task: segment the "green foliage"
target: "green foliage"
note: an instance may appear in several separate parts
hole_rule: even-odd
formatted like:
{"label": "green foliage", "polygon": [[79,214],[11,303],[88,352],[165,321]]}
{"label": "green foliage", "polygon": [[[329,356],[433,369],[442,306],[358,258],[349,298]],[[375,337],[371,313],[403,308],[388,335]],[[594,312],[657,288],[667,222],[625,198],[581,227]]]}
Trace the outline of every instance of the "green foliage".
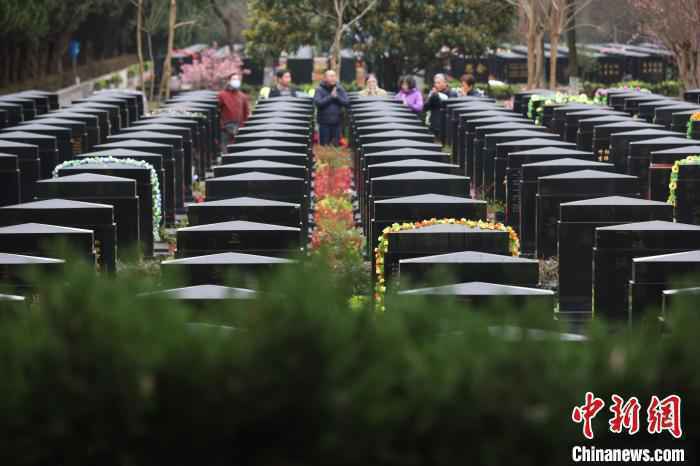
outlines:
{"label": "green foliage", "polygon": [[631,81],[627,81],[611,84],[607,84],[587,81],[583,82],[583,92],[590,96],[594,96],[597,89],[615,88],[624,87],[646,89],[653,93],[667,96],[676,97],[681,95],[683,87],[681,82],[676,80],[668,80],[655,83],[636,80]]}
{"label": "green foliage", "polygon": [[[520,308],[518,317],[485,317],[504,308],[469,312],[449,301],[438,306],[419,299],[393,301],[386,314],[372,314],[362,299],[347,300],[338,290],[321,263],[310,263],[270,282],[255,302],[235,302],[197,309],[154,296],[136,298],[151,286],[139,273],[121,275],[118,281],[97,278],[88,270],[72,270],[66,275],[68,287],[44,278],[35,304],[25,313],[1,316],[0,341],[3,381],[0,385],[0,428],[4,441],[0,461],[7,465],[74,464],[124,465],[163,464],[228,464],[453,465],[465,462],[482,465],[511,465],[516,453],[518,466],[567,464],[572,445],[582,443],[581,426],[570,422],[572,406],[582,404],[586,390],[610,403],[610,395],[637,396],[644,407],[652,395],[676,393],[682,397],[684,439],[663,444],[675,448],[697,445],[700,422],[700,374],[697,370],[699,316],[691,303],[680,303],[668,333],[662,337],[653,325],[611,335],[599,326],[591,329],[590,343],[563,342],[547,335],[493,331],[505,323],[556,330],[547,315]],[[657,447],[667,434],[651,438],[642,431],[634,437],[607,432],[608,406],[593,422],[597,445]]]}

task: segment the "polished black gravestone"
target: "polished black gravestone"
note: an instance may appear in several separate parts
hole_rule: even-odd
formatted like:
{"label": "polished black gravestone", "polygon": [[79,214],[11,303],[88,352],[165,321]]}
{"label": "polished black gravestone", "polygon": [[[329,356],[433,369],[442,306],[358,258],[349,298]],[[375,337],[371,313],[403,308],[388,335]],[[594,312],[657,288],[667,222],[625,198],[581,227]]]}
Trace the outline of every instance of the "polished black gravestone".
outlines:
{"label": "polished black gravestone", "polygon": [[71,254],[76,254],[78,258],[83,260],[95,267],[94,233],[90,230],[37,223],[24,223],[10,226],[0,227],[0,252],[36,256],[54,257],[58,254],[62,254],[66,251]]}
{"label": "polished black gravestone", "polygon": [[129,178],[111,176],[94,173],[81,173],[75,175],[65,176],[39,181],[36,187],[38,199],[67,199],[93,203],[111,205],[114,209],[114,219],[117,225],[117,242],[119,257],[124,257],[124,254],[139,246],[140,232],[140,223],[139,200],[136,181]]}
{"label": "polished black gravestone", "polygon": [[298,165],[303,167],[307,167],[307,170],[311,168],[312,159],[305,154],[297,152],[284,151],[273,149],[255,149],[247,151],[239,152],[233,154],[222,154],[221,161],[221,165],[226,165],[245,162],[253,162],[259,160],[264,160],[274,162]]}
{"label": "polished black gravestone", "polygon": [[238,220],[186,227],[177,230],[177,258],[188,257],[225,252],[240,252],[252,254],[284,257],[298,254],[302,249],[301,228]]}
{"label": "polished black gravestone", "polygon": [[399,280],[402,288],[415,285],[435,285],[483,280],[492,283],[536,287],[539,283],[539,262],[535,260],[503,255],[472,251],[462,251],[453,253],[399,260]]}
{"label": "polished black gravestone", "polygon": [[696,225],[700,225],[700,165],[680,165],[679,169],[676,192],[676,201],[675,216],[677,221]]}
{"label": "polished black gravestone", "polygon": [[630,114],[637,114],[639,110],[639,104],[647,102],[657,101],[665,97],[657,94],[651,94],[643,93],[641,94],[635,94],[629,95],[624,98],[623,107],[624,111]]}
{"label": "polished black gravestone", "polygon": [[663,291],[681,280],[686,285],[700,285],[697,280],[700,275],[700,250],[693,251],[644,257],[634,258],[632,264],[632,275],[629,285],[629,310],[631,319],[638,321],[646,311],[655,310],[661,310],[663,302]]}
{"label": "polished black gravestone", "polygon": [[445,304],[453,299],[465,305],[465,310],[477,311],[486,308],[494,310],[515,310],[536,309],[547,314],[554,313],[554,294],[551,290],[547,290],[475,281],[450,285],[401,291],[400,295],[415,296],[424,296],[439,309],[441,304]]}
{"label": "polished black gravestone", "polygon": [[459,175],[454,175],[423,171],[415,171],[375,178],[370,181],[368,202],[365,202],[362,217],[366,224],[372,217],[373,209],[373,203],[379,200],[391,198],[428,194],[439,194],[469,198],[470,194],[469,178]]}
{"label": "polished black gravestone", "polygon": [[451,174],[455,175],[459,174],[459,165],[421,159],[404,159],[382,163],[374,163],[367,166],[367,174],[364,178],[368,181],[374,178],[415,171],[429,171],[439,173]]}
{"label": "polished black gravestone", "polygon": [[153,123],[124,128],[120,134],[127,134],[131,132],[149,131],[182,137],[183,160],[182,165],[182,181],[184,188],[183,196],[187,199],[191,199],[192,195],[193,165],[195,157],[194,153],[196,148],[195,134],[193,134],[193,130],[184,124],[173,123],[169,124],[154,122]]}
{"label": "polished black gravestone", "polygon": [[110,163],[92,162],[59,170],[59,178],[69,176],[81,174],[97,174],[134,180],[136,184],[139,203],[139,238],[145,257],[152,257],[154,245],[154,227],[159,229],[159,225],[154,225],[154,212],[155,202],[151,180],[151,174],[148,168],[131,165],[124,163]]}
{"label": "polished black gravestone", "polygon": [[261,130],[257,131],[253,131],[241,133],[238,133],[235,138],[236,143],[254,142],[263,139],[270,139],[283,142],[303,144],[308,144],[310,141],[310,136],[307,134],[301,134],[289,132],[273,130]]}
{"label": "polished black gravestone", "polygon": [[555,134],[559,135],[562,139],[566,139],[566,115],[568,113],[606,108],[589,104],[569,103],[557,107],[552,110],[552,118],[549,127]]}
{"label": "polished black gravestone", "polygon": [[0,140],[0,153],[18,156],[18,168],[20,172],[20,200],[33,200],[35,193],[35,184],[41,177],[41,162],[39,157],[38,146],[11,141]]}
{"label": "polished black gravestone", "polygon": [[56,146],[58,153],[58,163],[72,159],[74,154],[72,139],[72,130],[68,127],[62,127],[45,124],[42,122],[31,121],[22,124],[4,129],[0,131],[0,138],[6,132],[27,132],[54,137],[56,142]]}
{"label": "polished black gravestone", "polygon": [[578,136],[580,128],[580,121],[584,119],[590,118],[610,116],[617,116],[630,117],[630,114],[624,112],[611,110],[606,108],[591,108],[593,109],[577,110],[565,113],[565,135],[564,140],[575,143],[578,143]]}
{"label": "polished black gravestone", "polygon": [[[682,146],[677,148],[651,151],[651,160],[649,166],[649,181],[648,185],[649,191],[649,196],[652,200],[665,201],[669,198],[669,186],[672,167],[675,162],[686,158],[689,156],[700,154],[700,145],[692,145],[688,146]],[[680,219],[678,220],[684,223],[696,223]],[[684,181],[688,179],[687,176]]]}
{"label": "polished black gravestone", "polygon": [[161,267],[164,283],[177,283],[188,286],[210,284],[240,286],[252,289],[258,288],[260,280],[280,271],[295,264],[293,260],[277,257],[262,256],[230,252],[163,261]]}
{"label": "polished black gravestone", "polygon": [[[513,189],[512,194],[508,193],[506,207],[506,225],[517,226],[522,252],[529,255],[534,254],[536,247],[537,192],[538,186],[538,179],[541,177],[588,169],[613,172],[615,167],[611,164],[575,158],[564,158],[523,164],[521,168],[521,177],[518,184],[517,189]],[[508,188],[512,185],[509,179]]]}
{"label": "polished black gravestone", "polygon": [[593,129],[593,140],[592,138],[593,151],[598,160],[606,162],[610,160],[610,138],[612,134],[620,133],[642,129],[652,129],[663,130],[664,128],[660,125],[656,125],[633,119],[632,120],[596,125]]}
{"label": "polished black gravestone", "polygon": [[83,122],[87,125],[88,141],[88,150],[92,150],[93,147],[99,143],[106,142],[106,138],[109,134],[110,128],[109,117],[108,112],[99,109],[70,107],[41,116],[36,120],[40,122],[42,118],[57,118],[74,120]]}
{"label": "polished black gravestone", "polygon": [[367,184],[368,166],[384,163],[393,162],[398,162],[403,160],[416,159],[442,163],[450,163],[450,157],[448,153],[439,151],[407,148],[376,152],[369,154],[364,154],[360,153],[354,165],[355,182],[361,198],[364,196],[365,186]]}
{"label": "polished black gravestone", "polygon": [[81,228],[92,231],[94,235],[94,246],[97,264],[101,270],[116,273],[116,225],[114,221],[114,211],[111,205],[91,203],[79,201],[60,199],[50,199],[0,207],[0,225],[7,226],[33,222],[66,227]]}
{"label": "polished black gravestone", "polygon": [[596,126],[604,125],[614,123],[630,121],[634,121],[630,116],[618,115],[607,115],[605,116],[601,116],[581,119],[578,123],[579,127],[576,138],[577,147],[581,148],[582,150],[593,151],[593,145],[594,131]]}
{"label": "polished black gravestone", "polygon": [[[244,288],[239,288],[207,284],[199,285],[163,290],[155,292],[139,295],[139,297],[156,297],[177,302],[186,305],[195,310],[221,310],[222,315],[228,320],[233,317],[244,315],[246,308],[244,307],[246,302],[256,299],[257,295],[256,291]],[[200,320],[198,314],[191,318],[196,321]]]}
{"label": "polished black gravestone", "polygon": [[[52,113],[41,116],[43,117],[29,122],[23,122],[19,127],[25,127],[32,123],[37,123],[62,128],[69,128],[71,132],[70,144],[73,155],[89,150],[89,136],[87,123],[83,121],[57,117]],[[91,130],[97,130],[95,118],[95,127]]]}
{"label": "polished black gravestone", "polygon": [[397,149],[419,149],[433,151],[441,151],[441,145],[435,143],[418,141],[407,139],[394,139],[394,140],[365,144],[361,147],[363,154],[370,154],[370,153],[387,151]]}
{"label": "polished black gravestone", "polygon": [[690,119],[693,114],[698,112],[698,109],[689,110],[673,112],[671,116],[672,120],[670,129],[677,132],[682,133],[687,132],[688,126]]}
{"label": "polished black gravestone", "polygon": [[536,200],[536,254],[538,258],[547,258],[556,255],[557,227],[561,203],[613,195],[623,195],[635,197],[640,197],[639,181],[637,177],[594,170],[581,170],[561,174],[538,177],[538,190]]}
{"label": "polished black gravestone", "polygon": [[[304,124],[297,124],[267,123],[254,126],[245,126],[239,129],[237,135],[241,135],[254,134],[258,132],[271,131],[277,131],[294,134],[310,136],[310,130],[308,125]],[[412,126],[408,125],[406,126],[410,127]]]}
{"label": "polished black gravestone", "polygon": [[488,111],[482,113],[461,115],[460,120],[456,145],[453,149],[453,160],[458,161],[464,170],[464,173],[468,176],[473,175],[474,151],[474,140],[477,127],[511,122],[514,123],[531,124],[528,120],[514,113],[506,113],[503,111]]}
{"label": "polished black gravestone", "polygon": [[668,130],[650,129],[643,129],[618,133],[614,133],[610,135],[610,145],[609,162],[614,163],[619,173],[627,173],[627,161],[629,153],[629,147],[632,142],[648,140],[656,138],[671,137],[677,137],[682,135]]}
{"label": "polished black gravestone", "polygon": [[118,106],[94,102],[85,102],[81,103],[77,103],[67,108],[73,112],[86,112],[90,114],[99,116],[101,121],[100,126],[101,134],[102,138],[101,142],[106,142],[109,135],[115,134],[122,130],[121,118]]}
{"label": "polished black gravestone", "polygon": [[20,123],[24,120],[22,113],[22,108],[20,104],[0,100],[0,111],[5,112],[6,122],[5,126],[9,126],[16,125]]}
{"label": "polished black gravestone", "polygon": [[0,152],[0,206],[19,203],[21,198],[21,177],[18,156],[13,154],[5,154]]}
{"label": "polished black gravestone", "polygon": [[688,251],[700,249],[700,226],[662,221],[650,221],[596,228],[593,267],[593,289],[594,293],[593,308],[595,315],[616,320],[629,320],[628,284],[631,278],[632,258]]}
{"label": "polished black gravestone", "polygon": [[668,289],[664,290],[662,300],[662,313],[665,321],[669,318],[674,309],[684,304],[688,305],[687,309],[694,311],[696,310],[696,304],[697,300],[700,296],[700,287],[689,287],[691,288]]}
{"label": "polished black gravestone", "polygon": [[30,292],[33,287],[32,283],[34,279],[45,276],[60,277],[64,272],[65,261],[60,259],[5,253],[0,253],[0,286],[4,289],[9,289],[13,292],[23,293]]}
{"label": "polished black gravestone", "polygon": [[567,148],[572,150],[576,150],[576,145],[572,143],[536,137],[497,144],[496,152],[493,162],[493,172],[490,179],[492,179],[494,183],[493,197],[499,201],[506,201],[507,181],[509,177],[515,179],[519,178],[520,168],[524,159],[518,156],[510,157],[510,154],[514,152],[519,153],[525,151],[539,149],[548,149]]}
{"label": "polished black gravestone", "polygon": [[378,242],[378,238],[385,228],[395,223],[414,222],[435,218],[439,219],[448,218],[475,220],[487,220],[487,205],[486,201],[454,196],[431,193],[427,194],[391,198],[375,201],[372,206],[373,210],[368,235],[372,239],[368,242],[369,252],[373,251]]}
{"label": "polished black gravestone", "polygon": [[638,114],[639,118],[647,121],[655,123],[654,120],[655,112],[656,108],[669,106],[674,105],[680,103],[680,101],[666,98],[661,98],[660,100],[643,102],[639,104],[639,110]]}
{"label": "polished black gravestone", "polygon": [[593,250],[596,228],[626,223],[658,220],[673,221],[673,208],[666,203],[621,196],[609,196],[565,203],[560,205],[560,220],[558,224],[559,292],[560,307],[561,311],[592,311],[592,276]]}
{"label": "polished black gravestone", "polygon": [[[481,169],[481,174],[476,174],[480,179],[481,192],[483,192],[485,197],[493,198],[495,179],[494,181],[495,166],[499,145],[505,143],[530,139],[551,140],[553,144],[560,143],[566,145],[566,147],[575,148],[574,144],[570,145],[561,141],[557,135],[536,130],[513,130],[509,131],[487,134],[486,133],[484,146],[480,154],[480,160],[475,160],[475,170]],[[542,146],[536,146],[530,148],[544,147]],[[515,148],[513,150],[525,150]],[[543,130],[547,129],[538,127]]]}
{"label": "polished black gravestone", "polygon": [[431,143],[434,141],[434,136],[431,134],[401,130],[394,130],[390,131],[387,131],[362,135],[359,136],[360,143],[361,145],[370,144],[378,142],[387,142],[402,138],[407,140]]}
{"label": "polished black gravestone", "polygon": [[238,197],[234,198],[192,204],[188,205],[188,224],[193,226],[237,220],[266,223],[276,225],[283,225],[302,228],[300,204],[249,197]]}
{"label": "polished black gravestone", "polygon": [[666,106],[656,107],[654,111],[654,116],[653,121],[655,124],[659,124],[671,130],[673,121],[673,114],[677,112],[694,110],[699,112],[700,108],[700,105],[680,102],[672,105]]}
{"label": "polished black gravestone", "polygon": [[253,171],[302,178],[309,180],[308,172],[306,167],[301,165],[265,160],[259,159],[255,160],[226,164],[214,167],[214,177],[220,177],[241,174]]}
{"label": "polished black gravestone", "polygon": [[662,137],[652,139],[630,142],[629,145],[627,161],[627,173],[631,175],[639,177],[642,189],[642,195],[647,198],[649,194],[649,170],[652,159],[651,152],[660,150],[677,148],[687,146],[694,146],[697,141],[692,140],[682,137]]}
{"label": "polished black gravestone", "polygon": [[[402,230],[398,232],[389,232],[388,237],[388,249],[384,257],[384,271],[386,283],[391,283],[391,277],[398,272],[399,261],[404,259],[463,251],[474,251],[505,255],[509,254],[509,236],[507,232],[498,230],[482,229],[460,224],[436,224],[415,229]],[[373,278],[377,276],[374,272]]]}
{"label": "polished black gravestone", "polygon": [[227,146],[227,152],[230,154],[235,154],[237,153],[255,149],[273,149],[288,152],[293,152],[301,154],[308,154],[310,150],[310,145],[306,142],[301,143],[297,142],[288,142],[272,139],[258,139],[253,141],[241,142],[236,142]]}
{"label": "polished black gravestone", "polygon": [[[59,164],[59,155],[57,145],[57,141],[55,137],[41,134],[24,131],[11,131],[13,132],[0,133],[0,139],[17,143],[31,144],[38,147],[38,154],[40,159],[41,179],[50,178],[54,169]],[[9,152],[1,147],[0,148],[3,152]]]}
{"label": "polished black gravestone", "polygon": [[[159,132],[138,130],[140,131],[126,131],[119,134],[108,137],[108,142],[124,142],[133,140],[137,140],[172,146],[172,157],[174,165],[174,199],[176,209],[184,209],[184,196],[185,191],[184,168],[185,158],[183,146],[183,137],[181,136]],[[144,150],[142,148],[133,148],[137,150]]]}

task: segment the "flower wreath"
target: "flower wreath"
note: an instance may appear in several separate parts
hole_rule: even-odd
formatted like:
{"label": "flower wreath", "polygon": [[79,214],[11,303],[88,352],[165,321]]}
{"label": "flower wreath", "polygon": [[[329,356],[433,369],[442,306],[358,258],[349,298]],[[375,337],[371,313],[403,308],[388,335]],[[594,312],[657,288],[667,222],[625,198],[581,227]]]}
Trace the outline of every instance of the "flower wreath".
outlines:
{"label": "flower wreath", "polygon": [[207,116],[203,113],[189,111],[182,108],[174,107],[165,107],[163,108],[156,109],[146,114],[149,116],[175,116],[186,117],[203,118]]}
{"label": "flower wreath", "polygon": [[384,257],[388,250],[390,233],[421,228],[439,224],[456,224],[463,225],[474,228],[503,231],[508,233],[509,237],[509,250],[512,256],[520,256],[520,240],[515,230],[511,227],[500,223],[490,222],[479,220],[476,221],[464,219],[446,218],[440,219],[432,218],[430,219],[417,222],[395,223],[383,230],[379,240],[378,246],[374,249],[376,282],[375,286],[374,299],[378,309],[384,311],[384,297],[386,293],[385,272],[385,267]]}
{"label": "flower wreath", "polygon": [[153,232],[155,241],[160,239],[159,230],[162,216],[161,207],[161,195],[158,177],[156,172],[152,165],[147,162],[137,160],[130,158],[118,158],[109,156],[103,157],[93,157],[69,160],[62,163],[55,167],[53,174],[54,179],[58,177],[59,170],[70,167],[78,166],[91,163],[121,163],[138,167],[149,169],[152,189],[153,213]]}
{"label": "flower wreath", "polygon": [[687,130],[686,132],[687,138],[692,139],[693,122],[698,121],[700,121],[700,112],[696,112],[691,115],[691,116],[687,124]]}
{"label": "flower wreath", "polygon": [[696,156],[690,156],[686,158],[681,160],[677,160],[672,167],[669,185],[669,196],[666,202],[676,207],[676,193],[679,170],[681,165],[700,165],[700,156],[694,155]]}

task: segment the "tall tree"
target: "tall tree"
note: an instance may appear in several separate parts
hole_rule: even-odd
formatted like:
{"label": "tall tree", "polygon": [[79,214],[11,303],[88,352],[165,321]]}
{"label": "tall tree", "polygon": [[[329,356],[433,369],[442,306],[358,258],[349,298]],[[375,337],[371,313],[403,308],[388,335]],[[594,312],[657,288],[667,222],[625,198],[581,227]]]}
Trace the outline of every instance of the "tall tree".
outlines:
{"label": "tall tree", "polygon": [[629,0],[631,6],[636,9],[641,16],[643,28],[661,42],[672,52],[678,68],[680,79],[686,88],[693,88],[700,87],[700,34],[700,5],[698,0]]}
{"label": "tall tree", "polygon": [[[573,14],[575,10],[574,8],[570,8],[569,12],[571,16],[570,22],[571,26],[566,34],[568,52],[568,73],[570,78],[578,78],[579,69],[578,68],[577,40],[576,29],[576,15]],[[572,7],[575,7],[576,0],[568,0]]]}
{"label": "tall tree", "polygon": [[547,0],[548,3],[545,9],[548,19],[547,23],[550,43],[550,58],[549,85],[550,89],[555,89],[557,84],[557,73],[558,51],[560,40],[562,35],[576,28],[575,18],[579,13],[590,4],[591,0],[551,0]]}
{"label": "tall tree", "polygon": [[213,12],[222,23],[224,27],[225,39],[226,44],[233,48],[236,41],[242,38],[242,31],[246,24],[247,6],[247,2],[243,1],[227,1],[222,5],[220,0],[209,0]]}

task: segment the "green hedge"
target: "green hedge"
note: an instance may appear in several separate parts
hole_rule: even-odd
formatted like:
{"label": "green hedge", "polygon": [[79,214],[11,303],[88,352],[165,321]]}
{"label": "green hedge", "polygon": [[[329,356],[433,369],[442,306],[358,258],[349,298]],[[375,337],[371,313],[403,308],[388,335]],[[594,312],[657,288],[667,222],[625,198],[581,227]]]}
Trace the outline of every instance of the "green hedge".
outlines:
{"label": "green hedge", "polygon": [[636,81],[628,81],[611,84],[606,84],[587,81],[583,83],[583,91],[588,95],[592,97],[597,89],[614,88],[625,87],[646,89],[653,93],[664,95],[672,97],[677,97],[681,95],[683,87],[681,81],[671,80],[663,81],[655,83],[640,81],[634,80]]}
{"label": "green hedge", "polygon": [[[525,323],[529,327],[553,327],[548,318],[520,310],[520,316],[493,321],[451,306],[437,307],[419,300],[402,301],[380,316],[367,309],[348,310],[348,296],[337,292],[327,270],[311,263],[302,271],[279,277],[263,288],[260,300],[248,305],[237,303],[199,312],[153,298],[136,300],[135,295],[151,288],[140,276],[98,280],[84,269],[66,273],[67,288],[43,277],[36,304],[27,312],[0,314],[0,406],[1,464],[24,465],[70,464],[129,465],[180,464],[215,465],[459,465],[561,465],[570,463],[572,445],[584,444],[580,426],[570,422],[572,406],[582,404],[587,390],[606,400],[606,408],[594,421],[597,448],[608,444],[619,447],[630,441],[649,449],[656,445],[689,448],[700,439],[699,321],[697,312],[679,312],[670,333],[662,336],[654,325],[614,334],[595,326],[589,343],[562,342],[557,339],[505,338],[491,336],[488,325]],[[685,441],[669,441],[668,433],[651,438],[642,433],[634,437],[606,433],[611,393],[638,397],[645,408],[651,395],[681,394]],[[192,321],[232,325],[239,329],[185,325]]]}

